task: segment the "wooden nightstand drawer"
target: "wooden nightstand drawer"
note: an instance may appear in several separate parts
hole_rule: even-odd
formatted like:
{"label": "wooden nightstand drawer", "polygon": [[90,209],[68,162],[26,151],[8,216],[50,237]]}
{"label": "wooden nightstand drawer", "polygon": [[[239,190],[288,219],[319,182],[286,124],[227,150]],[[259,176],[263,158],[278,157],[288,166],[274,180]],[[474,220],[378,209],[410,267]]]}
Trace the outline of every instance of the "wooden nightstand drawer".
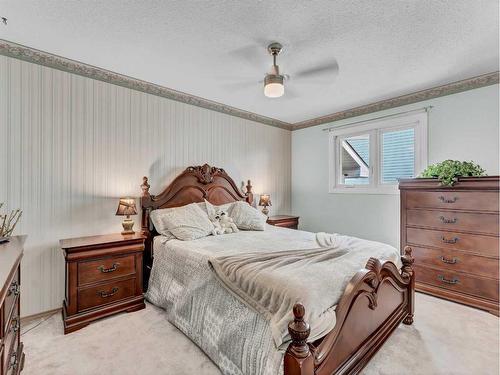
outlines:
{"label": "wooden nightstand drawer", "polygon": [[132,253],[131,255],[110,257],[87,261],[82,261],[78,263],[78,284],[79,286],[92,283],[111,280],[120,277],[135,274],[135,257]]}
{"label": "wooden nightstand drawer", "polygon": [[298,229],[299,218],[298,216],[282,215],[275,215],[277,216],[272,216],[268,217],[267,222],[269,224],[275,226],[288,228],[293,229]]}
{"label": "wooden nightstand drawer", "polygon": [[102,284],[92,287],[81,289],[78,292],[78,311],[83,311],[91,308],[105,305],[131,297],[135,295],[135,278]]}

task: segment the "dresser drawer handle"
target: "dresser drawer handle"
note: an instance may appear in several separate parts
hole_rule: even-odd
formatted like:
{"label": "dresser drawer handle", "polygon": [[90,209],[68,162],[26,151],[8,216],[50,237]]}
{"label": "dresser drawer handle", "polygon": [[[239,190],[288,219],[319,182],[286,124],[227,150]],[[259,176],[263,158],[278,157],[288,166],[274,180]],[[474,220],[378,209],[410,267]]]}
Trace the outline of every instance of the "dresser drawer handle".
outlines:
{"label": "dresser drawer handle", "polygon": [[108,273],[116,271],[118,269],[119,263],[115,263],[109,268],[105,268],[104,265],[99,266],[98,269],[102,273]]}
{"label": "dresser drawer handle", "polygon": [[447,198],[443,196],[439,196],[439,200],[440,200],[444,203],[450,204],[455,203],[458,199],[457,197],[453,197],[452,199]]}
{"label": "dresser drawer handle", "polygon": [[12,352],[8,366],[8,369],[17,369],[18,364],[17,351],[13,353]]}
{"label": "dresser drawer handle", "polygon": [[111,291],[108,292],[102,291],[96,293],[102,298],[106,298],[111,297],[117,293],[119,289],[120,288],[114,287],[113,287]]}
{"label": "dresser drawer handle", "polygon": [[9,295],[14,294],[16,296],[20,294],[20,290],[19,285],[17,281],[13,281],[15,282],[12,282],[9,288],[8,293]]}
{"label": "dresser drawer handle", "polygon": [[440,258],[443,263],[450,264],[456,264],[458,260],[456,257],[451,258],[453,259],[448,259],[443,256],[440,257]]}
{"label": "dresser drawer handle", "polygon": [[459,280],[457,278],[453,278],[452,280],[447,279],[442,275],[438,275],[438,279],[443,282],[448,284],[452,284],[453,285],[459,283]]}
{"label": "dresser drawer handle", "polygon": [[451,238],[453,239],[448,239],[443,236],[442,239],[441,237],[443,243],[452,244],[454,244],[458,242],[459,238],[457,237]]}
{"label": "dresser drawer handle", "polygon": [[19,317],[14,317],[11,322],[11,326],[10,327],[9,332],[14,332],[14,333],[18,331],[20,327]]}
{"label": "dresser drawer handle", "polygon": [[458,219],[456,218],[450,219],[443,217],[445,216],[440,216],[439,219],[443,222],[441,223],[448,224],[454,224],[456,223]]}

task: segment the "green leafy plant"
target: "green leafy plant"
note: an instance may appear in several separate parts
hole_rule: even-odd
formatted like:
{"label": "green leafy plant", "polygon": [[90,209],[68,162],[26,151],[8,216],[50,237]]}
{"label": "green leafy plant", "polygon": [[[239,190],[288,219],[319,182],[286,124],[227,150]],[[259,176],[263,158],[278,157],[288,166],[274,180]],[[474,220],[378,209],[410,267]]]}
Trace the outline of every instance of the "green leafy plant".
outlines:
{"label": "green leafy plant", "polygon": [[453,186],[458,181],[458,177],[471,176],[485,176],[485,170],[478,165],[471,161],[469,162],[463,162],[455,160],[445,160],[443,162],[431,165],[424,170],[419,177],[424,178],[438,178],[442,186]]}

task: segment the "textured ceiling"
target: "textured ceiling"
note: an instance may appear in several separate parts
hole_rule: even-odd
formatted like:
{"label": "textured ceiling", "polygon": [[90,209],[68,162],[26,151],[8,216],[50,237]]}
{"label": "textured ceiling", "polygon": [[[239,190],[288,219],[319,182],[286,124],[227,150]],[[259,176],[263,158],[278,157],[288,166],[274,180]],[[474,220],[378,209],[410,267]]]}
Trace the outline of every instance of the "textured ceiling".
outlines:
{"label": "textured ceiling", "polygon": [[[280,1],[219,0],[215,1],[144,1],[1,0],[0,15],[8,18],[8,26],[0,25],[0,38],[22,44],[239,108],[288,122],[297,122],[384,99],[498,70],[498,0],[440,0]],[[265,48],[270,41],[279,41],[286,47],[278,62],[283,72],[291,75],[284,98],[275,99],[264,98],[261,80],[272,62]],[[327,63],[336,58],[340,67],[339,74],[321,82],[310,79],[294,79],[293,73]]]}

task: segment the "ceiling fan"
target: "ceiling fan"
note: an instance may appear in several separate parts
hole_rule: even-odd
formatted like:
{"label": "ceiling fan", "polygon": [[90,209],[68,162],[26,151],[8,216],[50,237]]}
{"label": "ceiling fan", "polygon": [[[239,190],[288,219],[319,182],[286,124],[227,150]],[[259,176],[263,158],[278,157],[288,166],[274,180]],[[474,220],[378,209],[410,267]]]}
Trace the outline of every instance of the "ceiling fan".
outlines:
{"label": "ceiling fan", "polygon": [[[268,45],[267,49],[273,59],[273,63],[270,71],[265,75],[264,82],[264,96],[271,98],[275,98],[283,96],[285,92],[285,81],[290,80],[290,75],[286,74],[281,74],[279,67],[277,64],[277,56],[283,51],[283,47],[279,42],[274,42]],[[296,72],[292,75],[293,79],[317,78],[321,78],[320,83],[325,84],[332,80],[338,72],[339,68],[337,61],[333,59],[325,64]]]}

